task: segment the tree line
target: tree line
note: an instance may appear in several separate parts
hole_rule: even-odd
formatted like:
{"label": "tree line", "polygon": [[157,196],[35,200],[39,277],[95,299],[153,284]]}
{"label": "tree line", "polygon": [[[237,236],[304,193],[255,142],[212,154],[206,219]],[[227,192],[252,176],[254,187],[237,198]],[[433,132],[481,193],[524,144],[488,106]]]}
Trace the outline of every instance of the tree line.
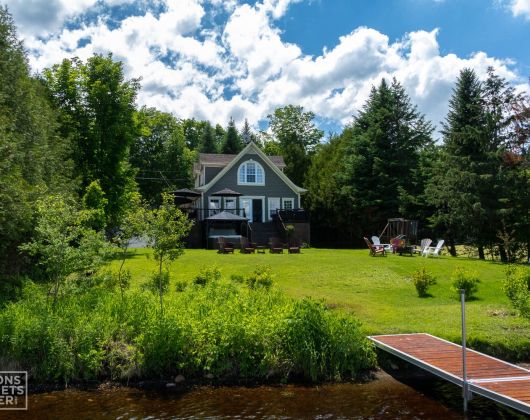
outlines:
{"label": "tree line", "polygon": [[373,88],[364,106],[341,132],[324,140],[324,132],[318,129],[314,114],[294,104],[279,108],[268,116],[269,131],[254,132],[246,120],[239,130],[231,118],[226,127],[192,119],[181,119],[157,109],[137,106],[136,99],[141,80],[125,78],[122,64],[110,56],[95,55],[84,62],[76,58],[67,59],[36,75],[31,74],[23,44],[18,38],[13,20],[5,7],[0,10],[0,273],[18,273],[31,267],[31,256],[19,246],[35,238],[38,214],[35,203],[61,195],[89,213],[89,225],[111,237],[119,232],[131,203],[139,196],[153,208],[162,204],[162,192],[193,185],[193,165],[199,153],[238,153],[248,141],[255,141],[268,155],[282,155],[286,163],[285,173],[297,184],[307,188],[302,204],[311,212],[313,243],[331,246],[355,246],[363,236],[379,233],[389,217],[405,217],[419,220],[424,234],[446,238],[452,255],[456,255],[458,244],[469,243],[477,248],[482,259],[487,251],[495,252],[503,260],[513,260],[530,251],[530,175],[528,151],[530,132],[530,109],[528,96],[518,93],[491,69],[486,80],[480,80],[471,69],[463,70],[455,85],[439,140],[435,140],[433,126],[418,110],[399,82],[383,80]]}

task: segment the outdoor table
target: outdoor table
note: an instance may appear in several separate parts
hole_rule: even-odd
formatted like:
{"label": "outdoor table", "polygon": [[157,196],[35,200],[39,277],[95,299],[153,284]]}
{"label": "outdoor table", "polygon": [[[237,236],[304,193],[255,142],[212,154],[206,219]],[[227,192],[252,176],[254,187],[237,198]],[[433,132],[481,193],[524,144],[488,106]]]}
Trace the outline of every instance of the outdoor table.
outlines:
{"label": "outdoor table", "polygon": [[401,246],[396,249],[396,252],[401,256],[404,254],[408,254],[411,256],[413,256],[414,247],[412,246]]}

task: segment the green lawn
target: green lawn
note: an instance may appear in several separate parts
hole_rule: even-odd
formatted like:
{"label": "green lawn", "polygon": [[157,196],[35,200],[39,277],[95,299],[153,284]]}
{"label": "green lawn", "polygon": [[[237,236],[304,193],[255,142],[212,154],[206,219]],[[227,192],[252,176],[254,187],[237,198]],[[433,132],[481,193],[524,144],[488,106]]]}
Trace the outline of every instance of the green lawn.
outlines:
{"label": "green lawn", "polygon": [[[243,254],[221,255],[212,250],[189,250],[172,265],[172,285],[178,280],[190,281],[203,266],[215,264],[221,269],[223,275],[229,278],[231,274],[244,274],[252,271],[259,264],[269,264],[276,275],[275,284],[295,298],[309,296],[323,300],[332,307],[354,313],[362,322],[367,334],[418,332],[426,332],[458,342],[460,335],[460,303],[450,288],[450,275],[456,266],[477,271],[481,281],[476,300],[467,303],[468,337],[472,346],[490,353],[519,360],[530,360],[530,322],[516,316],[502,290],[505,266],[497,263],[445,256],[438,258],[411,257],[392,255],[385,257],[370,257],[367,250],[304,249],[300,255]],[[137,250],[125,264],[133,276],[133,287],[141,285],[156,268],[149,249]],[[432,297],[418,298],[415,290],[407,276],[423,265],[437,277],[438,283],[430,288]],[[170,293],[176,293],[173,285]]]}

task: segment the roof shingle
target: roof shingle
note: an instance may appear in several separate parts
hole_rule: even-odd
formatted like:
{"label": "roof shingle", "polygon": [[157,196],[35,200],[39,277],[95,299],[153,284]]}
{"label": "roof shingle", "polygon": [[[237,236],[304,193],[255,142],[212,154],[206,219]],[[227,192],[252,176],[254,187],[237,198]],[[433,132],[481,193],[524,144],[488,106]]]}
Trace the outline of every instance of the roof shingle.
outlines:
{"label": "roof shingle", "polygon": [[[203,165],[226,166],[238,155],[234,154],[219,154],[203,153],[199,153],[199,165]],[[278,168],[282,169],[286,167],[284,160],[282,156],[268,156],[271,160]]]}

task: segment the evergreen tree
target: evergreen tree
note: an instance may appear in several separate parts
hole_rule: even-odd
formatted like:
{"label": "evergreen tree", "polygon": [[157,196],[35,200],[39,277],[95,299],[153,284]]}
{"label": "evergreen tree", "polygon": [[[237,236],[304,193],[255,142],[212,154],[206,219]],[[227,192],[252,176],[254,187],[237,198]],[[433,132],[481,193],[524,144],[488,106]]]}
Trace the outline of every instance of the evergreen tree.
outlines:
{"label": "evergreen tree", "polygon": [[444,231],[449,241],[451,253],[457,255],[454,246],[456,242],[472,242],[478,245],[480,257],[484,258],[484,243],[481,231],[485,228],[488,219],[482,196],[485,188],[492,187],[491,174],[486,165],[487,159],[488,134],[485,129],[486,117],[483,100],[483,86],[472,69],[464,69],[460,74],[449,103],[449,111],[445,121],[442,125],[442,131],[444,142],[440,160],[428,185],[427,194],[431,203],[435,206],[436,210],[431,219],[433,226]]}
{"label": "evergreen tree", "polygon": [[226,133],[225,129],[219,124],[216,124],[214,131],[215,142],[217,151],[218,150],[220,150],[222,146]]}
{"label": "evergreen tree", "polygon": [[313,121],[316,116],[311,112],[304,112],[303,107],[299,106],[288,105],[282,108],[276,109],[273,115],[268,115],[270,126],[274,135],[280,144],[283,156],[286,164],[285,173],[296,185],[304,185],[305,178],[310,164],[311,158],[310,156],[323,135],[323,132],[316,127]]}
{"label": "evergreen tree", "polygon": [[217,153],[217,144],[216,144],[214,131],[210,124],[211,123],[206,122],[201,137],[199,150],[203,153]]}
{"label": "evergreen tree", "polygon": [[112,56],[95,55],[83,63],[77,59],[66,60],[44,71],[46,83],[55,105],[61,112],[61,130],[64,136],[70,137],[74,144],[75,175],[81,178],[81,191],[93,181],[98,179],[108,201],[106,209],[107,223],[109,227],[116,227],[127,203],[127,194],[135,189],[134,173],[128,164],[128,152],[135,135],[135,99],[139,84],[137,80],[124,80],[123,63],[113,61]]}
{"label": "evergreen tree", "polygon": [[240,138],[236,128],[234,120],[231,117],[226,131],[226,135],[224,141],[222,149],[222,153],[227,154],[237,154],[243,149],[243,145]]}
{"label": "evergreen tree", "polygon": [[345,213],[351,216],[349,223],[345,228],[352,232],[354,238],[373,234],[381,231],[390,217],[409,216],[404,212],[412,203],[407,202],[407,197],[415,196],[421,193],[423,183],[417,177],[421,150],[432,144],[431,135],[433,129],[431,125],[411,102],[403,87],[395,80],[389,86],[383,78],[378,88],[373,87],[369,98],[355,119],[350,130],[345,132],[345,141],[343,169],[338,175],[339,180],[341,200],[349,206]]}
{"label": "evergreen tree", "polygon": [[251,141],[256,142],[256,136],[253,134],[247,119],[245,119],[242,131],[241,132],[241,138],[243,142],[245,145],[251,142]]}

